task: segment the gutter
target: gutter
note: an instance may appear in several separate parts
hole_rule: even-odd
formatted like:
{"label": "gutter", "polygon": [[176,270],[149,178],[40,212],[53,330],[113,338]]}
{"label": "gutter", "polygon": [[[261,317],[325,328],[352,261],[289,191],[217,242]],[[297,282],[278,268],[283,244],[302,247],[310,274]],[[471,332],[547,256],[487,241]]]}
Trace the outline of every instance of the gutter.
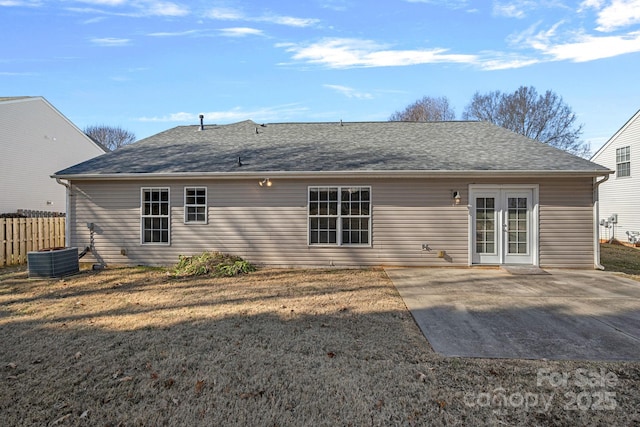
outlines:
{"label": "gutter", "polygon": [[69,227],[69,210],[70,204],[71,184],[63,182],[60,177],[52,176],[56,181],[59,184],[66,188],[65,207],[65,216],[67,223],[65,227],[65,246],[70,245],[70,237],[71,227]]}
{"label": "gutter", "polygon": [[593,211],[594,235],[594,267],[599,270],[605,270],[605,267],[600,264],[600,241],[599,230],[600,232],[599,223],[599,186],[605,182],[611,177],[607,174],[599,181],[594,179],[593,200],[594,200]]}
{"label": "gutter", "polygon": [[70,184],[62,182],[61,178],[57,177],[54,175],[51,176],[54,178],[55,178],[56,182],[61,185],[67,188],[68,189],[70,189]]}
{"label": "gutter", "polygon": [[480,171],[474,170],[396,170],[378,171],[374,170],[352,171],[270,171],[216,172],[185,172],[163,173],[117,173],[101,174],[97,173],[52,175],[53,178],[71,180],[130,180],[193,179],[213,178],[220,179],[250,179],[270,177],[283,179],[310,178],[437,178],[496,178],[500,177],[509,178],[520,177],[525,178],[558,176],[567,177],[595,177],[608,175],[613,172],[607,169],[595,169],[593,170],[565,170],[557,171],[531,170],[527,171],[517,170],[484,170]]}

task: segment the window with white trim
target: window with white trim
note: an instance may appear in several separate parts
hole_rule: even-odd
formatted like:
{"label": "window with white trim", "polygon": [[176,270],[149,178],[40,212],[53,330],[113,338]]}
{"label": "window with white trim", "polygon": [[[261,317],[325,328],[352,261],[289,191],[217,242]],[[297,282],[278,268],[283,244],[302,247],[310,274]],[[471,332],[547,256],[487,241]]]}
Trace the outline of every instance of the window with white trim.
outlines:
{"label": "window with white trim", "polygon": [[630,146],[627,146],[616,149],[616,177],[630,177]]}
{"label": "window with white trim", "polygon": [[371,239],[371,187],[309,187],[308,217],[309,221],[309,245],[370,245]]}
{"label": "window with white trim", "polygon": [[184,192],[184,223],[196,223],[207,224],[207,191],[206,187],[185,187]]}
{"label": "window with white trim", "polygon": [[141,240],[142,244],[169,244],[170,227],[169,188],[141,188]]}

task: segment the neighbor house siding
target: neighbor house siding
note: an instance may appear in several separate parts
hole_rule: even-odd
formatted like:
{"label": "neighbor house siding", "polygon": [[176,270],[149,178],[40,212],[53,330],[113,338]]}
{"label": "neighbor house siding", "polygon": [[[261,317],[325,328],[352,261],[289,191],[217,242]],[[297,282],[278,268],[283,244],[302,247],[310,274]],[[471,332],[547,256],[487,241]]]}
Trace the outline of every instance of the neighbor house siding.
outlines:
{"label": "neighbor house siding", "polygon": [[98,146],[47,102],[39,97],[0,102],[0,146],[2,150],[0,160],[0,213],[9,213],[21,209],[65,212],[65,189],[49,176],[60,169],[105,153]]}
{"label": "neighbor house siding", "polygon": [[[481,180],[395,179],[327,180],[273,179],[273,187],[260,187],[256,180],[241,180],[100,181],[74,181],[71,199],[71,244],[83,248],[91,242],[87,223],[94,223],[95,252],[82,260],[113,264],[169,265],[176,262],[180,254],[189,255],[208,250],[216,250],[239,255],[254,263],[284,266],[346,266],[387,265],[410,266],[468,266],[468,188],[469,184],[532,184],[532,181]],[[540,183],[540,261],[543,266],[593,267],[591,178],[570,180],[548,179]],[[371,186],[372,214],[372,246],[308,246],[307,192],[309,186],[331,186]],[[171,246],[140,245],[140,190],[144,187],[170,187],[171,213]],[[184,224],[184,190],[185,186],[202,186],[207,188],[208,224]],[[452,200],[452,190],[460,191],[463,199],[457,207]],[[446,251],[443,258],[438,257],[438,251]]]}
{"label": "neighbor house siding", "polygon": [[615,171],[616,167],[616,150],[625,146],[630,146],[630,176],[624,177],[617,177],[615,172],[609,179],[599,187],[600,219],[608,219],[613,213],[618,215],[618,223],[614,229],[601,228],[602,232],[602,237],[608,239],[612,237],[621,240],[627,240],[626,231],[640,231],[640,215],[638,211],[638,196],[640,189],[640,111],[592,158],[592,161]]}

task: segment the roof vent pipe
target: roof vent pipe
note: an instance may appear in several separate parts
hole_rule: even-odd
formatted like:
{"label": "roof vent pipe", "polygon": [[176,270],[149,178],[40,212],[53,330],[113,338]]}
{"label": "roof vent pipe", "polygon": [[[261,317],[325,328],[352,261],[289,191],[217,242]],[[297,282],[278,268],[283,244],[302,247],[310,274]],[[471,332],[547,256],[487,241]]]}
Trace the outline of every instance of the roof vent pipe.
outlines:
{"label": "roof vent pipe", "polygon": [[204,115],[202,114],[199,115],[200,122],[200,126],[199,130],[202,131],[204,130],[204,122],[203,124]]}

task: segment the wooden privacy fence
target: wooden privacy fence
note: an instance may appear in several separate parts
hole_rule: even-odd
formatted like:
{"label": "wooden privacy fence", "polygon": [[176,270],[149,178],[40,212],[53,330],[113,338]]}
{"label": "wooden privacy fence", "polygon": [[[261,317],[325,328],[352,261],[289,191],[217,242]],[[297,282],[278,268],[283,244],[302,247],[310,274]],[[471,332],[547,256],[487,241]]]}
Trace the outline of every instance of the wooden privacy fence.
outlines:
{"label": "wooden privacy fence", "polygon": [[48,218],[0,218],[0,268],[9,265],[24,264],[27,260],[27,253],[31,251],[37,251],[43,249],[65,247],[65,217],[50,217]]}

